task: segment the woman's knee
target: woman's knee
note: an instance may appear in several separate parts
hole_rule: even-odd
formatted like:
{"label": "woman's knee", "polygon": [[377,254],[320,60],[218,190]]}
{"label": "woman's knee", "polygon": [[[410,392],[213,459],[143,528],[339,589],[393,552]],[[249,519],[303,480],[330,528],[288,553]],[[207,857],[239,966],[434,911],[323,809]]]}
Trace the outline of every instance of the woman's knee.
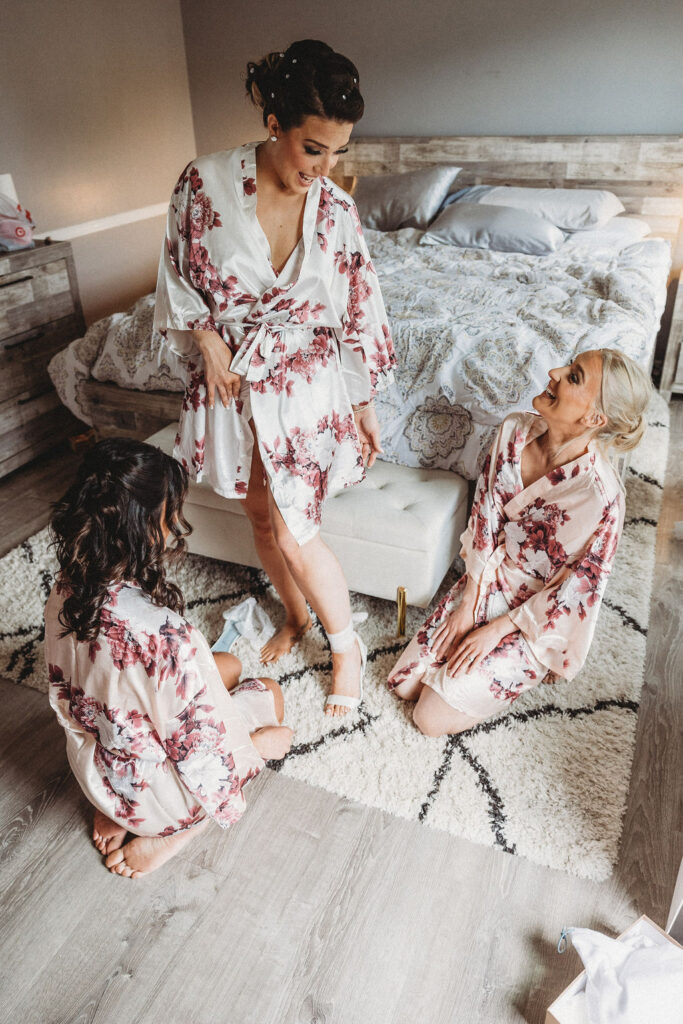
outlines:
{"label": "woman's knee", "polygon": [[254,493],[254,489],[250,488],[245,499],[245,512],[255,532],[267,538],[272,538],[272,527],[267,496],[265,490],[261,493]]}
{"label": "woman's knee", "polygon": [[261,681],[269,690],[273,695],[274,700],[275,712],[278,722],[281,724],[284,718],[284,696],[280,685],[273,679],[269,677],[261,677]]}
{"label": "woman's knee", "polygon": [[227,652],[215,652],[213,656],[220,674],[223,682],[227,689],[231,689],[238,683],[242,670],[242,663],[237,657]]}
{"label": "woman's knee", "polygon": [[271,520],[271,526],[275,542],[290,569],[296,573],[304,569],[306,561],[306,557],[305,553],[285,524],[277,520]]}
{"label": "woman's knee", "polygon": [[434,738],[442,736],[446,730],[441,720],[441,716],[426,702],[418,700],[413,711],[413,722],[418,729],[423,735]]}

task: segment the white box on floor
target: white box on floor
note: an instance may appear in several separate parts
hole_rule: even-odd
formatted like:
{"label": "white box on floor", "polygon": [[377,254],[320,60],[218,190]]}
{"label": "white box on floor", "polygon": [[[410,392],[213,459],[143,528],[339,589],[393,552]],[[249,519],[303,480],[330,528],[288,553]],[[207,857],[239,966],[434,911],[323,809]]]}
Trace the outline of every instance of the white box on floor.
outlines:
{"label": "white box on floor", "polygon": [[[563,991],[546,1011],[545,1024],[589,1024],[585,1008],[586,974],[584,970]],[[617,937],[617,942],[627,936],[644,935],[658,945],[664,945],[668,943],[679,946],[677,942],[644,914]]]}

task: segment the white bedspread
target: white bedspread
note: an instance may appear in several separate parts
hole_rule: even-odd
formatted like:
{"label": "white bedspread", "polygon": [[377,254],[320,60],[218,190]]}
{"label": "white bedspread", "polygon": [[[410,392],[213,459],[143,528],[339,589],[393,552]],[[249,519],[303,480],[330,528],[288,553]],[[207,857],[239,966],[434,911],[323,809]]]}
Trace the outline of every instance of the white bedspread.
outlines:
{"label": "white bedspread", "polygon": [[394,384],[376,398],[386,459],[408,465],[451,469],[473,480],[497,425],[513,410],[531,409],[531,399],[546,386],[548,369],[565,363],[578,351],[602,347],[617,347],[648,367],[665,301],[671,249],[665,240],[649,239],[620,250],[582,246],[578,235],[552,255],[540,257],[447,246],[419,246],[419,232],[408,229],[391,233],[367,232],[371,252],[377,267],[398,357]]}
{"label": "white bedspread", "polygon": [[[406,465],[449,469],[473,480],[496,427],[512,410],[530,409],[531,398],[545,387],[548,368],[563,364],[578,351],[600,347],[618,347],[648,367],[665,300],[670,254],[668,242],[651,238],[625,248],[582,246],[580,232],[555,253],[541,257],[444,246],[419,246],[419,231],[408,229],[391,233],[365,232],[379,277],[398,355],[395,383],[376,399],[386,459]],[[90,412],[81,390],[83,381],[92,377],[139,390],[183,390],[176,357],[152,331],[153,297],[145,295],[128,311],[101,320],[51,361],[49,371],[62,401],[80,418],[90,423]]]}

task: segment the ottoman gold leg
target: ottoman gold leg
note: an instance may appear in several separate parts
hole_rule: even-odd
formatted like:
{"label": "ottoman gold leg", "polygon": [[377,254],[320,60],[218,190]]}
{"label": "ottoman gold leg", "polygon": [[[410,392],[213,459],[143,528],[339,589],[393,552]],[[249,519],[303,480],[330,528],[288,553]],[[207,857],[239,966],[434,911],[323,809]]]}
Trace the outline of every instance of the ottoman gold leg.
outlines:
{"label": "ottoman gold leg", "polygon": [[406,605],[407,601],[406,596],[406,588],[402,586],[397,587],[397,595],[396,599],[397,607],[397,636],[401,637],[405,636],[406,618]]}

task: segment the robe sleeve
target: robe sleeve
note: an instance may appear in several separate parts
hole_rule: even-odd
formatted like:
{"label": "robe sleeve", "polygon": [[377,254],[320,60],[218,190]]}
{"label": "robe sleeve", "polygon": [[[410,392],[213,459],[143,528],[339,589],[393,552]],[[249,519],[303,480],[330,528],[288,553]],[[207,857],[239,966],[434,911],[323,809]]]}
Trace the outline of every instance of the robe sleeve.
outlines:
{"label": "robe sleeve", "polygon": [[378,391],[383,390],[392,380],[396,357],[378,279],[362,231],[355,205],[352,204],[348,214],[351,230],[342,251],[335,254],[337,270],[347,276],[348,288],[339,339],[341,367],[349,397],[354,406],[364,405],[370,402]]}
{"label": "robe sleeve", "polygon": [[171,197],[167,217],[165,237],[162,246],[157,282],[154,327],[160,331],[172,352],[184,359],[198,355],[198,350],[190,332],[194,330],[218,330],[204,294],[193,283],[192,270],[206,251],[193,231],[193,207],[196,203],[197,181],[201,182],[194,167],[189,165],[181,175]]}
{"label": "robe sleeve", "polygon": [[250,739],[246,726],[223,684],[208,646],[201,634],[187,625],[179,630],[166,626],[175,633],[170,644],[166,635],[161,647],[170,653],[160,658],[157,685],[157,721],[163,746],[174,770],[184,786],[193,796],[200,807],[222,827],[227,828],[240,818],[246,806],[242,790],[246,782],[258,774],[264,763]]}
{"label": "robe sleeve", "polygon": [[505,521],[502,505],[496,492],[495,484],[496,474],[499,467],[499,452],[505,423],[499,429],[478,479],[473,503],[467,528],[460,538],[461,544],[460,556],[465,563],[467,574],[472,581],[479,584],[487,563],[498,545],[498,537]]}
{"label": "robe sleeve", "polygon": [[510,619],[521,631],[537,659],[558,676],[569,680],[575,677],[584,664],[593,638],[602,599],[612,567],[623,525],[624,511],[624,496],[620,493],[605,506],[599,523],[580,555],[566,567],[543,589],[509,612]]}

